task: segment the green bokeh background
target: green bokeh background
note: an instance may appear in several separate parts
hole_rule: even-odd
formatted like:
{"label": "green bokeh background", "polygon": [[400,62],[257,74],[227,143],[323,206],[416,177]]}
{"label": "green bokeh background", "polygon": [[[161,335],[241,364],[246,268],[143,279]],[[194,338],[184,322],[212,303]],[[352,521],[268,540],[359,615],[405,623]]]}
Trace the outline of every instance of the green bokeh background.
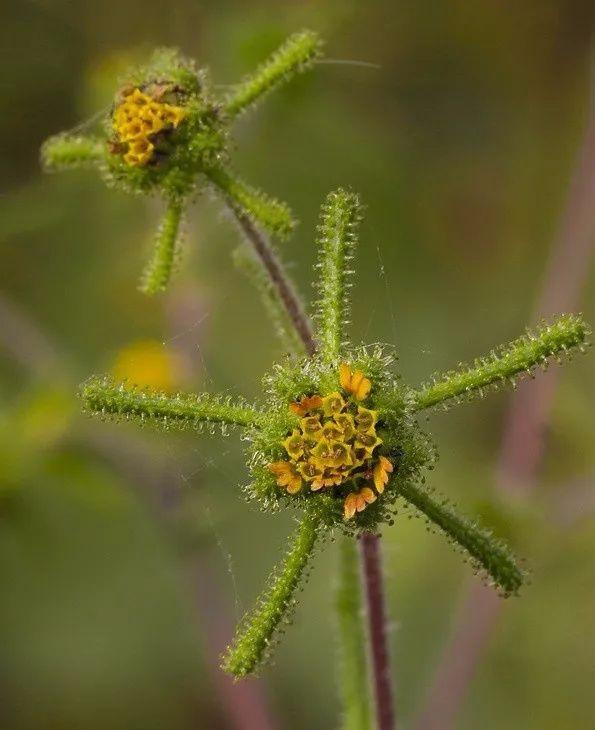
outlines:
{"label": "green bokeh background", "polygon": [[[380,67],[326,63],[271,98],[237,127],[235,165],[246,178],[291,203],[302,224],[283,250],[302,289],[309,295],[314,257],[313,234],[320,199],[335,185],[348,185],[360,192],[367,207],[354,292],[353,338],[396,343],[404,376],[413,383],[518,334],[531,317],[587,118],[595,8],[589,0],[361,2],[350,0],[277,2],[260,0],[79,2],[19,0],[6,6],[0,31],[4,74],[1,108],[0,289],[3,305],[28,320],[0,335],[0,717],[5,728],[168,730],[240,728],[216,668],[216,652],[259,590],[291,528],[292,516],[262,516],[243,502],[239,487],[246,478],[239,441],[162,435],[87,421],[79,415],[75,386],[89,374],[109,369],[118,351],[140,338],[154,338],[186,360],[184,386],[258,396],[260,376],[280,353],[257,298],[229,261],[237,233],[207,196],[200,198],[188,219],[184,262],[169,295],[149,301],[135,289],[160,205],[107,190],[91,172],[41,176],[37,148],[47,135],[77,125],[108,105],[119,72],[158,45],[175,45],[210,67],[216,84],[232,84],[291,32],[307,26],[324,34],[328,58],[369,62]],[[462,730],[516,728],[588,730],[592,725],[595,648],[595,616],[594,385],[592,358],[579,358],[565,369],[559,387],[538,487],[528,504],[503,504],[494,491],[496,465],[508,393],[430,419],[442,455],[432,482],[468,510],[489,513],[532,566],[533,584],[506,606],[458,720]],[[402,519],[383,536],[401,726],[413,727],[457,606],[473,577],[440,536],[427,534],[422,522]],[[276,728],[338,728],[331,599],[334,546],[320,551],[294,624],[260,683]],[[595,279],[591,275],[581,305],[587,319],[595,322]]]}

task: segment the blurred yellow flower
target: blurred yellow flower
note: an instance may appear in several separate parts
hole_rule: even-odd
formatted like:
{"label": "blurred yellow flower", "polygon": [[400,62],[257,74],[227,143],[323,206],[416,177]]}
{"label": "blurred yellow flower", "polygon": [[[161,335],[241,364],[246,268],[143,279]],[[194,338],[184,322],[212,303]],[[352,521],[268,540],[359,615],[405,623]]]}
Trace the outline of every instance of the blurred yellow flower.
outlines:
{"label": "blurred yellow flower", "polygon": [[171,391],[176,389],[183,377],[183,365],[180,356],[156,340],[147,339],[134,342],[121,349],[117,355],[111,370],[114,377],[119,380],[124,380],[141,387],[147,386],[159,390]]}

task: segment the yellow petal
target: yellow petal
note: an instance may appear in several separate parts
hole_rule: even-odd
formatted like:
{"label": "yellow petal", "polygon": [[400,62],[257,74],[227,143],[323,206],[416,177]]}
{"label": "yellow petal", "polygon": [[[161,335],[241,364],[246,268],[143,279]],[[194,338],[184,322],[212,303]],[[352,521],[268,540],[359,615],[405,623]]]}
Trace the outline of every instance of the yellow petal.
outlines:
{"label": "yellow petal", "polygon": [[269,464],[267,468],[274,474],[278,475],[284,473],[288,470],[289,466],[288,462],[284,461],[277,461]]}
{"label": "yellow petal", "polygon": [[393,472],[393,465],[386,457],[382,456],[380,456],[380,461],[383,466],[384,471],[391,473]]}
{"label": "yellow petal", "polygon": [[361,370],[356,370],[353,374],[351,378],[351,382],[350,387],[352,392],[356,392],[360,384],[364,378],[364,374]]}
{"label": "yellow petal", "polygon": [[295,494],[301,490],[302,484],[301,480],[298,476],[293,476],[290,481],[286,488],[289,494]]}
{"label": "yellow petal", "polygon": [[376,500],[376,496],[372,490],[368,487],[361,488],[360,495],[362,496],[366,503],[371,504]]}
{"label": "yellow petal", "polygon": [[359,400],[363,400],[369,395],[372,385],[370,380],[364,377],[362,377],[354,391],[355,398]]}
{"label": "yellow petal", "polygon": [[344,515],[345,519],[350,519],[354,516],[356,509],[356,496],[353,492],[346,497],[344,504]]}
{"label": "yellow petal", "polygon": [[339,369],[339,374],[341,387],[346,391],[350,392],[351,382],[351,370],[348,364],[344,363],[341,363]]}

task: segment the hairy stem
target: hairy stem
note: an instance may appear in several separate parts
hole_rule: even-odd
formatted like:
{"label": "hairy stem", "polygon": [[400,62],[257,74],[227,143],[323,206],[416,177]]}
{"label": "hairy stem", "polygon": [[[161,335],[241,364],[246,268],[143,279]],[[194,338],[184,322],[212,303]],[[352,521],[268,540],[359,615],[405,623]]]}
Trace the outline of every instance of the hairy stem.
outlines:
{"label": "hairy stem", "polygon": [[477,568],[486,572],[505,595],[516,593],[523,581],[524,576],[507,546],[493,536],[491,532],[460,515],[443,499],[438,498],[426,489],[409,482],[402,487],[401,494],[433,523],[438,526],[453,543],[466,551]]}
{"label": "hairy stem", "polygon": [[573,348],[581,348],[589,334],[589,328],[579,316],[571,315],[562,315],[549,324],[543,326],[533,332],[529,331],[523,336],[482,358],[475,360],[471,366],[461,366],[459,370],[449,372],[438,378],[431,384],[414,394],[414,408],[418,411],[461,398],[481,395],[486,388],[497,387],[503,383],[510,382],[514,385],[516,376],[530,375],[537,366],[546,367],[550,359],[560,355],[568,355]]}
{"label": "hairy stem", "polygon": [[294,595],[302,580],[304,572],[314,549],[319,530],[319,521],[306,514],[298,528],[282,565],[276,568],[269,578],[268,585],[257,601],[256,608],[245,616],[239,628],[235,639],[223,658],[222,669],[237,678],[241,678],[253,672],[267,657],[268,653],[281,624],[289,618],[295,602]]}
{"label": "hairy stem", "polygon": [[233,259],[237,268],[244,273],[259,293],[264,306],[279,338],[288,352],[302,355],[305,351],[303,342],[290,321],[287,311],[280,300],[278,293],[265,268],[261,258],[257,257],[252,247],[248,243],[243,243],[233,252]]}
{"label": "hairy stem", "polygon": [[370,650],[372,663],[375,697],[377,726],[379,730],[395,730],[395,715],[393,703],[393,699],[384,598],[383,580],[381,566],[379,536],[369,533],[364,533],[361,537],[359,542],[364,576],[364,586],[366,597]]}
{"label": "hairy stem", "polygon": [[288,316],[300,337],[308,354],[313,355],[317,349],[310,321],[306,314],[302,303],[278,256],[268,240],[263,233],[259,231],[250,218],[232,203],[228,202],[229,207],[236,219],[245,237],[253,247],[255,252],[260,259],[269,277]]}
{"label": "hairy stem", "polygon": [[81,390],[81,397],[87,409],[93,414],[112,419],[134,419],[144,423],[151,423],[162,428],[195,429],[232,426],[250,427],[259,425],[263,416],[259,411],[242,402],[234,403],[228,399],[208,394],[170,394],[157,391],[146,390],[113,381],[109,378],[93,377],[84,384]]}
{"label": "hairy stem", "polygon": [[335,600],[338,628],[339,687],[343,711],[342,730],[371,730],[371,721],[369,695],[366,679],[367,678],[365,644],[365,630],[363,625],[361,584],[358,557],[355,542],[350,538],[343,538],[339,547],[339,560],[338,585]]}
{"label": "hairy stem", "polygon": [[140,288],[145,293],[151,295],[164,291],[169,283],[174,265],[179,241],[179,232],[183,206],[180,200],[174,200],[169,202],[154,242],[154,247],[151,258],[144,272]]}

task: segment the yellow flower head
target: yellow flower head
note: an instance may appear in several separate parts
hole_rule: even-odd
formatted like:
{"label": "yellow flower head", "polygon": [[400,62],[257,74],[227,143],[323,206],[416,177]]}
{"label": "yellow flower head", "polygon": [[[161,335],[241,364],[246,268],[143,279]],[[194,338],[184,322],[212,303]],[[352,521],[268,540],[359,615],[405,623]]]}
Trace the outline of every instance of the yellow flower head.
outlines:
{"label": "yellow flower head", "polygon": [[393,467],[390,461],[378,452],[383,442],[377,432],[378,412],[360,404],[371,392],[372,384],[362,371],[353,371],[349,365],[341,364],[339,374],[339,379],[343,393],[350,397],[346,399],[341,392],[336,391],[323,395],[305,395],[289,404],[290,411],[300,417],[298,427],[293,429],[282,442],[288,458],[284,461],[275,462],[268,467],[277,476],[277,484],[291,494],[299,493],[305,484],[311,492],[333,489],[344,489],[347,483],[355,485],[362,479],[366,486],[350,490],[344,500],[344,518],[349,519],[375,501],[378,495],[383,493]]}
{"label": "yellow flower head", "polygon": [[[156,138],[160,133],[177,128],[186,115],[186,111],[181,107],[162,102],[138,88],[127,88],[122,92],[123,100],[115,109],[113,115],[113,127],[116,139],[116,144],[112,145],[112,149],[123,152],[123,159],[129,166],[144,166],[152,160],[154,155]],[[161,97],[163,91],[161,88],[156,94]]]}

